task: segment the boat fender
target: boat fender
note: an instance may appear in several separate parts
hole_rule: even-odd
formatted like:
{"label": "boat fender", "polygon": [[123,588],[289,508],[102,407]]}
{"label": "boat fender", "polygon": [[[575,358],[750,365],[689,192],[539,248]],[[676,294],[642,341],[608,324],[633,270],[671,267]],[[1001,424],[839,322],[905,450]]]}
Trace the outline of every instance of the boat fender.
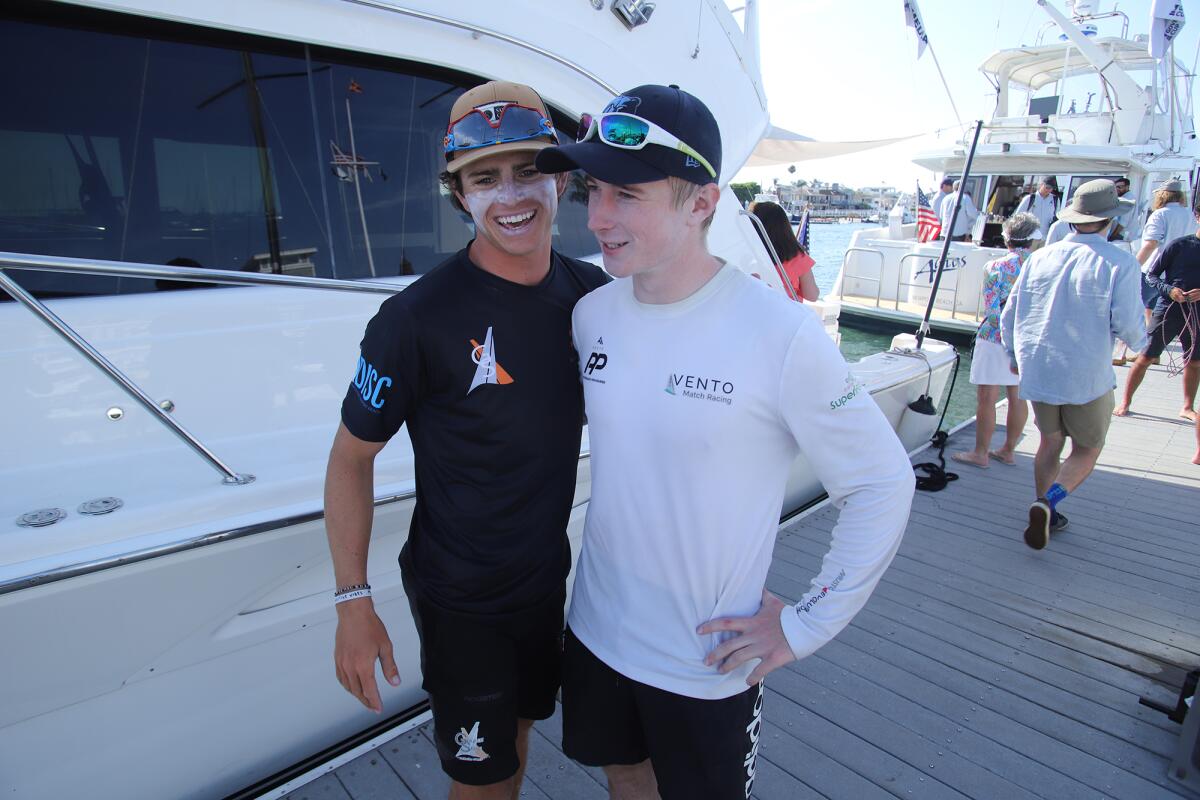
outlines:
{"label": "boat fender", "polygon": [[923,394],[915,400],[909,403],[903,413],[897,428],[897,434],[903,442],[921,442],[928,441],[936,430],[938,425],[937,409],[928,395]]}

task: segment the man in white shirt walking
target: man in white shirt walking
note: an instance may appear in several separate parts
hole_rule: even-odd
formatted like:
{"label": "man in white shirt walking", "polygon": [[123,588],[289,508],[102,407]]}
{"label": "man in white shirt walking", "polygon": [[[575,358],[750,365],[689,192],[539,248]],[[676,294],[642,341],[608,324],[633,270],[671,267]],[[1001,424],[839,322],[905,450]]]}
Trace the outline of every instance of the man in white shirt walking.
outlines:
{"label": "man in white shirt walking", "polygon": [[[564,657],[564,752],[584,764],[605,767],[613,798],[742,799],[750,795],[760,734],[764,676],[794,659],[807,657],[837,634],[862,607],[896,552],[910,510],[914,481],[911,465],[888,422],[809,310],[707,252],[706,231],[718,204],[721,143],[716,119],[698,99],[676,87],[640,86],[616,97],[598,117],[584,116],[579,142],[539,153],[537,166],[547,173],[583,169],[589,190],[589,226],[598,237],[606,268],[617,280],[582,299],[573,316],[573,336],[578,349],[592,452],[593,489],[569,615]],[[790,606],[764,589],[789,469],[803,452],[841,512],[821,569],[798,604]]]}
{"label": "man in white shirt walking", "polygon": [[[1020,273],[1001,315],[1001,338],[1020,380],[1020,396],[1031,401],[1041,438],[1034,462],[1036,500],[1030,507],[1024,541],[1038,551],[1047,546],[1050,533],[1066,528],[1067,518],[1056,507],[1090,475],[1104,445],[1114,406],[1115,376],[1110,362],[1114,334],[1140,350],[1148,341],[1141,319],[1138,286],[1141,276],[1133,256],[1107,241],[1104,234],[1113,218],[1127,211],[1133,204],[1119,200],[1112,182],[1101,178],[1079,186],[1070,205],[1059,213],[1060,218],[1074,225],[1075,231],[1060,242],[1032,254]],[[1068,436],[1073,441],[1070,456],[1059,463]]]}

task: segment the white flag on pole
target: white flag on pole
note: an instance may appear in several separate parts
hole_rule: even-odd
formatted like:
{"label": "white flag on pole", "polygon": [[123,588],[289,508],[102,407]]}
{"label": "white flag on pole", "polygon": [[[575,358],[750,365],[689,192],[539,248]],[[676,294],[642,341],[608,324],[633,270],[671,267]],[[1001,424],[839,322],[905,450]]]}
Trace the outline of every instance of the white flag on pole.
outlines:
{"label": "white flag on pole", "polygon": [[1149,42],[1149,53],[1152,58],[1161,59],[1166,56],[1174,39],[1185,24],[1183,5],[1179,0],[1154,0],[1151,12],[1151,20]]}
{"label": "white flag on pole", "polygon": [[[928,43],[928,38],[921,14],[917,4],[917,0],[904,0],[904,6],[906,18],[906,25],[913,28],[917,39],[917,58],[919,59],[923,54]],[[1179,10],[1180,18],[1182,21],[1182,10]]]}

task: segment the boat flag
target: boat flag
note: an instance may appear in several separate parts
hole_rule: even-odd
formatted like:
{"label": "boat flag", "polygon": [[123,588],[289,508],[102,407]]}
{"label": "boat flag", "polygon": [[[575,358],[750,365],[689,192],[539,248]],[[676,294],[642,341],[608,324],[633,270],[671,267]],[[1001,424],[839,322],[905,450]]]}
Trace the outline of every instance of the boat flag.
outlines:
{"label": "boat flag", "polygon": [[1154,0],[1151,12],[1151,19],[1149,43],[1149,54],[1152,58],[1161,59],[1167,55],[1173,40],[1185,24],[1185,18],[1182,2],[1175,0]]}
{"label": "boat flag", "polygon": [[926,29],[924,25],[922,16],[917,4],[917,0],[904,0],[904,7],[906,18],[906,25],[913,28],[917,39],[917,59],[921,57],[929,43]]}
{"label": "boat flag", "polygon": [[347,92],[351,94],[363,94],[363,88],[357,81],[352,78],[347,88]]}
{"label": "boat flag", "polygon": [[917,190],[917,228],[918,242],[924,243],[934,239],[941,233],[941,224],[934,212],[928,198],[921,190],[918,181]]}

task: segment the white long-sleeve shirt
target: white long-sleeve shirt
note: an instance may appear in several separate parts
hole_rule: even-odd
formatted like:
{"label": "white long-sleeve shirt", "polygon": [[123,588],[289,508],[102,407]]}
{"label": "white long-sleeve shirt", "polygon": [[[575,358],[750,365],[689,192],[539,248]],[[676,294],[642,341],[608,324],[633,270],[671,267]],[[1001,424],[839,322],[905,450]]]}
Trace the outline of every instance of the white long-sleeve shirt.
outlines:
{"label": "white long-sleeve shirt", "polygon": [[695,633],[699,624],[723,616],[751,616],[758,611],[776,536],[786,479],[798,454],[805,456],[840,512],[823,565],[799,605],[784,607],[780,623],[797,658],[809,655],[836,635],[862,607],[895,553],[908,518],[914,486],[912,467],[892,428],[865,388],[853,379],[843,358],[810,311],[727,265],[702,288],[678,304],[646,305],[635,300],[630,279],[618,280],[585,296],[574,309],[573,334],[580,361],[591,443],[592,492],[569,616],[571,631],[601,660],[627,677],[681,695],[715,700],[744,691],[753,663],[725,675],[702,662],[723,637]]}

